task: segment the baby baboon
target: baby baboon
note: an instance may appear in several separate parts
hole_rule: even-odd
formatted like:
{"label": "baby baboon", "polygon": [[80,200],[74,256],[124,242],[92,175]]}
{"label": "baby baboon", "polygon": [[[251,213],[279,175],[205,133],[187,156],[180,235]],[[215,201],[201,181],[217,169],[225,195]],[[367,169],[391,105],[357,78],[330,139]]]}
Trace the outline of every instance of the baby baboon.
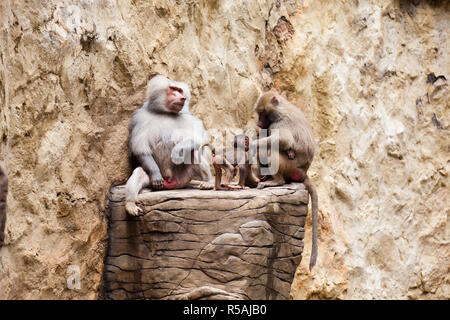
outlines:
{"label": "baby baboon", "polygon": [[[256,187],[260,180],[256,176],[252,169],[252,165],[250,164],[249,153],[249,147],[250,145],[248,136],[244,135],[236,135],[233,140],[233,145],[234,146],[217,150],[211,146],[213,158],[213,166],[215,170],[215,190],[222,190],[245,189],[249,187]],[[231,184],[232,179],[235,177],[239,170],[239,181],[237,185]],[[222,185],[222,169],[225,170],[226,178],[225,176],[226,181]]]}

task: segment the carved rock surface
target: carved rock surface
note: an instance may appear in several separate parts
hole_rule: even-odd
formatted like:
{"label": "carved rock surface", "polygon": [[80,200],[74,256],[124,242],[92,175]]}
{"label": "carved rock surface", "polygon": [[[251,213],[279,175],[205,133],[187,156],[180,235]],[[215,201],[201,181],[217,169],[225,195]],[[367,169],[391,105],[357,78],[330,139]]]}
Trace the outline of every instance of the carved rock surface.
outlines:
{"label": "carved rock surface", "polygon": [[113,187],[108,195],[109,231],[108,249],[104,273],[104,298],[109,299],[289,299],[290,290],[295,271],[301,260],[303,248],[304,226],[307,212],[308,194],[302,184],[290,184],[283,187],[234,191],[204,191],[189,189],[152,192],[146,189],[139,197],[139,202],[144,211],[144,216],[134,217],[126,214],[124,207],[124,186]]}

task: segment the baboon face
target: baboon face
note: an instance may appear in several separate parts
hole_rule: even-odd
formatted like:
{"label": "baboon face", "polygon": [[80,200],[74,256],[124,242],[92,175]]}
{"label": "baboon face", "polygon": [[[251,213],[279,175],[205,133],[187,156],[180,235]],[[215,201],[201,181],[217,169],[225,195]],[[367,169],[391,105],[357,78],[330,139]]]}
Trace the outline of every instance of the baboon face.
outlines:
{"label": "baboon face", "polygon": [[258,114],[258,119],[257,126],[263,129],[268,129],[270,125],[274,122],[278,121],[280,117],[278,109],[279,104],[279,100],[275,94],[271,92],[267,92],[261,96],[258,100],[256,105],[255,110]]}
{"label": "baboon face", "polygon": [[186,100],[186,98],[184,94],[183,89],[177,86],[171,85],[167,88],[166,95],[166,108],[167,108],[169,112],[176,113],[180,112],[182,109]]}
{"label": "baboon face", "polygon": [[249,149],[249,140],[248,136],[244,135],[236,135],[234,138],[234,148],[245,149],[243,150],[248,151]]}

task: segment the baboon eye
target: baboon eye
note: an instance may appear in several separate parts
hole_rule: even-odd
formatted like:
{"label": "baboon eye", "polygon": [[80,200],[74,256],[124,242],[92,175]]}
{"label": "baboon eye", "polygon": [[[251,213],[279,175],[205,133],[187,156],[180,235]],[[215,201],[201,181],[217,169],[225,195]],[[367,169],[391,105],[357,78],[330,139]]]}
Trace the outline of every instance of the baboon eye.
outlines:
{"label": "baboon eye", "polygon": [[170,86],[170,89],[174,91],[176,91],[182,94],[183,92],[184,91],[180,88],[175,86]]}
{"label": "baboon eye", "polygon": [[272,96],[271,103],[275,106],[277,106],[279,104],[279,100],[274,96],[273,98]]}

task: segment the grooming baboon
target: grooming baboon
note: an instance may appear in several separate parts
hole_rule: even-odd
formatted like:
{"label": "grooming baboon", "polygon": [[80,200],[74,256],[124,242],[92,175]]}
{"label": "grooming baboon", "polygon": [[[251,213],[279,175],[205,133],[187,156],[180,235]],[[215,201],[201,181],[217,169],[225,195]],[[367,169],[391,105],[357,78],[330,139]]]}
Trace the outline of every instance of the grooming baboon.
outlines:
{"label": "grooming baboon", "polygon": [[192,161],[192,158],[201,145],[207,141],[208,137],[201,120],[189,113],[190,90],[186,84],[171,80],[161,75],[157,75],[150,80],[147,86],[146,98],[143,106],[133,114],[130,127],[129,149],[132,157],[136,159],[140,166],[135,169],[126,184],[126,211],[132,215],[137,215],[143,211],[135,204],[139,192],[142,188],[149,185],[153,189],[173,189],[182,188],[189,184],[195,174],[200,175],[203,180],[212,180],[209,164],[202,155]]}
{"label": "grooming baboon", "polygon": [[278,172],[273,175],[271,180],[258,183],[258,188],[282,185],[290,181],[303,182],[311,197],[312,209],[312,248],[310,262],[310,271],[316,263],[317,255],[317,223],[318,199],[316,190],[308,177],[307,172],[313,160],[315,152],[315,143],[311,128],[308,122],[301,111],[275,92],[266,92],[259,97],[255,105],[255,109],[259,117],[257,125],[261,128],[269,130],[269,136],[258,140],[256,144],[260,147],[264,145],[270,146],[274,137],[271,133],[277,130],[278,134],[279,151],[271,150],[269,157],[269,161],[279,161],[279,167]]}
{"label": "grooming baboon", "polygon": [[[256,187],[260,180],[256,177],[254,172],[253,172],[249,157],[249,140],[248,136],[241,134],[243,135],[236,135],[233,140],[233,144],[232,148],[224,148],[216,150],[215,148],[211,148],[213,156],[212,162],[215,170],[215,182],[214,186],[215,190],[221,190],[244,189],[250,187]],[[231,184],[232,179],[235,177],[239,170],[239,181],[237,185]],[[223,184],[221,183],[222,177],[222,169],[225,170],[226,176],[226,182]]]}

